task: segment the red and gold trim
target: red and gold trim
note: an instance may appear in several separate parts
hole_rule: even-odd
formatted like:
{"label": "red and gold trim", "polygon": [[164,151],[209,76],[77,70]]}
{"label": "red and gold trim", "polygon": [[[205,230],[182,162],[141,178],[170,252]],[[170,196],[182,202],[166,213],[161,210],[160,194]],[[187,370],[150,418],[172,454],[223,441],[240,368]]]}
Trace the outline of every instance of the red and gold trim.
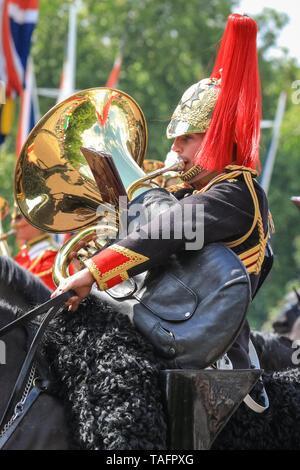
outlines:
{"label": "red and gold trim", "polygon": [[263,258],[261,255],[262,251],[262,247],[263,249],[263,254],[264,254],[267,241],[269,237],[269,233],[267,233],[267,235],[264,240],[263,246],[263,248],[261,243],[259,243],[255,246],[248,250],[238,255],[238,256],[245,266],[249,274],[253,273],[257,275],[260,271]]}
{"label": "red and gold trim", "polygon": [[173,193],[174,193],[181,189],[186,188],[191,188],[191,186],[189,184],[185,183],[179,183],[181,184],[176,184],[165,188],[168,192]]}
{"label": "red and gold trim", "polygon": [[106,290],[120,283],[129,278],[127,270],[149,260],[147,257],[117,244],[114,244],[85,262],[85,266],[88,268],[98,284],[100,290]]}
{"label": "red and gold trim", "polygon": [[32,272],[33,270],[40,262],[47,250],[44,250],[38,257],[34,259],[34,260],[28,268],[27,268],[29,272]]}
{"label": "red and gold trim", "polygon": [[251,249],[239,255],[238,256],[245,266],[249,274],[256,272],[256,267],[260,252],[260,246],[259,244],[257,245]]}
{"label": "red and gold trim", "polygon": [[[265,237],[264,232],[262,218],[256,192],[253,185],[253,177],[257,176],[257,171],[249,167],[234,165],[229,165],[225,168],[230,172],[221,175],[214,179],[199,191],[194,191],[193,194],[201,193],[205,192],[214,184],[225,180],[229,181],[236,180],[234,179],[242,174],[247,185],[253,201],[254,207],[254,215],[252,225],[249,231],[245,235],[238,239],[224,244],[230,248],[233,248],[241,244],[249,238],[249,237],[257,225],[259,236],[259,244],[243,253],[240,254],[239,257],[247,269],[248,273],[259,274],[264,258],[267,241],[269,237],[269,230]],[[272,221],[271,215],[269,213],[268,220],[268,226],[271,227],[271,232],[275,231]]]}
{"label": "red and gold trim", "polygon": [[52,266],[51,268],[45,271],[39,273],[35,273],[35,276],[39,278],[41,278],[47,275],[52,274]]}

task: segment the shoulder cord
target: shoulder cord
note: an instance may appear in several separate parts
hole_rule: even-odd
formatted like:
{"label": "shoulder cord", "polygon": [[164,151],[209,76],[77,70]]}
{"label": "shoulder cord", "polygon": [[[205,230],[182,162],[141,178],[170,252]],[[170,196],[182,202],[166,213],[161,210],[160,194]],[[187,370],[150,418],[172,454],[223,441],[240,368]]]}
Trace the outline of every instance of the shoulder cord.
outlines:
{"label": "shoulder cord", "polygon": [[[42,258],[46,252],[48,250],[44,250],[32,263],[27,270],[30,272],[34,271],[33,270]],[[44,272],[33,273],[36,277],[40,278],[51,273],[52,271],[52,267],[47,270],[43,271]]]}
{"label": "shoulder cord", "polygon": [[[256,274],[260,272],[269,235],[269,229],[265,238],[263,227],[262,219],[256,192],[253,184],[252,175],[257,176],[257,172],[250,168],[242,166],[230,165],[225,168],[232,171],[229,173],[224,174],[214,179],[204,188],[199,191],[194,191],[194,193],[192,194],[205,192],[215,183],[236,177],[242,174],[252,197],[254,205],[254,217],[252,225],[249,231],[242,237],[237,240],[224,244],[231,248],[237,246],[245,241],[252,233],[256,225],[258,226],[259,236],[259,252],[254,269],[249,270],[247,267],[248,272],[252,272]],[[252,398],[248,393],[243,400],[248,407],[257,413],[261,413],[269,407],[269,399],[264,387],[263,386],[262,394],[264,401],[264,405],[261,405],[254,400]],[[261,369],[256,351],[251,341],[249,343],[249,353],[251,362],[256,369]],[[269,213],[269,223],[273,221]]]}
{"label": "shoulder cord", "polygon": [[264,233],[263,224],[256,192],[253,184],[252,175],[257,177],[257,171],[247,167],[235,165],[229,165],[225,167],[231,172],[223,174],[215,178],[202,189],[194,191],[193,194],[206,192],[211,186],[219,182],[227,180],[241,175],[242,174],[252,197],[254,205],[254,216],[252,225],[249,231],[242,237],[234,241],[225,243],[225,245],[231,248],[235,247],[243,243],[252,233],[257,224],[259,235],[259,251],[255,266],[251,271],[255,274],[259,274],[264,257],[267,242],[269,234],[265,237]]}
{"label": "shoulder cord", "polygon": [[36,257],[38,258],[35,258],[27,270],[30,272],[32,271],[39,262],[44,255],[47,250],[45,250]]}

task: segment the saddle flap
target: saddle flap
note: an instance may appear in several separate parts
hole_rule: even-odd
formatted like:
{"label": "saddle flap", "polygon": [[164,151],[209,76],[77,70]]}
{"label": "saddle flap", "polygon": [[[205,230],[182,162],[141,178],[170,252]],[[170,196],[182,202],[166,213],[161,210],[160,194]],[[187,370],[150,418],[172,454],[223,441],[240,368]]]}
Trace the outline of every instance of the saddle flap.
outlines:
{"label": "saddle flap", "polygon": [[151,342],[160,356],[170,361],[170,368],[187,368],[192,369],[205,368],[221,357],[231,346],[241,330],[244,323],[251,296],[251,287],[248,273],[245,267],[234,252],[221,244],[210,244],[196,252],[185,252],[171,259],[165,267],[161,267],[159,277],[155,271],[153,277],[149,276],[145,284],[134,295],[137,301],[133,308],[133,321],[138,330]]}

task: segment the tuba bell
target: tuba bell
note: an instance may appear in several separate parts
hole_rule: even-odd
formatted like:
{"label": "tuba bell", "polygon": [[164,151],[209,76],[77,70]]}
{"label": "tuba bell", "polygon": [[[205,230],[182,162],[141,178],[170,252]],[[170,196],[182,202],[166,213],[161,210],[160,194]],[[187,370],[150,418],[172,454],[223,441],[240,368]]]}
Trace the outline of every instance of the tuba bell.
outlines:
{"label": "tuba bell", "polygon": [[[71,251],[76,251],[81,241],[87,242],[103,231],[117,232],[117,225],[109,223],[114,217],[112,207],[117,207],[120,194],[126,196],[129,187],[131,198],[135,191],[140,190],[141,185],[135,183],[142,179],[144,185],[148,186],[153,174],[147,175],[141,168],[147,148],[147,129],[145,117],[139,105],[127,94],[119,90],[104,87],[84,90],[73,95],[54,107],[38,122],[29,135],[20,153],[15,170],[15,199],[21,212],[30,223],[41,230],[54,233],[62,233],[77,232],[58,253],[53,269],[53,279],[57,286],[67,274],[68,256]],[[95,248],[96,250],[105,246],[107,239],[99,236]]]}

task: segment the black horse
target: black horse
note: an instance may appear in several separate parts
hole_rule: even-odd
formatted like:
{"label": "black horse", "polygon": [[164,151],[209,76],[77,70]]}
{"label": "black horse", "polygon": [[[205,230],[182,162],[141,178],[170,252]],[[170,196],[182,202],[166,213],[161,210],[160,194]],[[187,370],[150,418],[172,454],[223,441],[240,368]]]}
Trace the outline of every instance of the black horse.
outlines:
{"label": "black horse", "polygon": [[251,331],[251,340],[255,347],[260,363],[261,368],[266,371],[282,371],[291,368],[299,367],[299,362],[295,354],[295,344],[293,340],[288,337],[275,333],[269,332]]}
{"label": "black horse", "polygon": [[[6,444],[3,449],[42,449],[127,450],[167,450],[167,423],[160,384],[160,370],[166,367],[156,355],[153,349],[133,326],[127,317],[115,311],[101,300],[96,291],[82,302],[76,314],[65,311],[52,320],[47,330],[36,361],[39,378],[51,381],[48,390],[42,393]],[[242,404],[219,435],[213,445],[213,449],[283,449],[299,449],[300,372],[295,370],[265,374],[264,379],[271,405],[265,413],[258,415]],[[0,365],[1,390],[0,411],[4,409],[32,334],[32,326],[23,326],[5,336],[7,365]],[[21,300],[23,285],[36,287],[25,292],[27,296],[21,311],[28,310],[38,301],[48,300],[49,292],[35,278],[18,269],[18,275],[25,276],[21,283],[7,283],[6,298],[11,301],[19,296]],[[21,313],[19,309],[2,301],[0,305],[0,318],[2,326]],[[12,260],[5,260],[11,269]],[[6,275],[4,284],[10,279]]]}
{"label": "black horse", "polygon": [[[4,360],[0,366],[0,388],[1,392],[0,409],[0,419],[2,419],[2,426],[0,430],[0,438],[1,448],[14,450],[23,449],[42,450],[65,449],[70,448],[69,439],[69,433],[63,403],[50,390],[51,373],[48,364],[41,357],[37,357],[25,380],[24,385],[16,396],[10,412],[4,416],[5,411],[27,353],[29,344],[38,325],[26,324],[17,327],[12,331],[4,335],[1,339],[4,353]],[[19,306],[11,306],[3,300],[0,301],[0,329],[17,318],[22,313],[24,309],[28,309],[38,301],[49,299],[50,291],[40,281],[22,269],[15,263],[7,258],[1,257],[0,269],[1,273],[1,297],[5,296]],[[5,444],[3,444],[4,436],[3,430],[11,431],[15,425],[25,403],[25,399],[34,386],[42,382],[48,386],[44,389]],[[38,392],[40,388],[35,386]]]}
{"label": "black horse", "polygon": [[300,345],[300,294],[294,289],[287,297],[286,303],[272,323],[274,332],[269,332],[251,331],[251,339],[255,347],[260,360],[261,367],[265,370],[270,371],[280,371],[290,368],[299,367],[299,354],[296,350]]}
{"label": "black horse", "polygon": [[[52,320],[47,329],[35,362],[39,379],[49,382],[48,389],[41,393],[3,448],[8,449],[93,449],[97,450],[156,449],[166,449],[166,424],[159,382],[159,372],[162,365],[155,355],[151,347],[134,328],[127,317],[116,313],[93,294],[80,305],[76,314],[65,311]],[[0,277],[2,281],[2,293],[9,302],[16,302],[22,309],[0,300],[0,328],[37,304],[48,300],[50,292],[42,283],[11,260],[0,257]],[[2,416],[37,324],[21,325],[1,338],[6,347],[6,364],[0,365],[0,412]],[[22,400],[23,390],[16,401]],[[3,424],[10,421],[13,412]]]}
{"label": "black horse", "polygon": [[295,323],[299,320],[300,316],[300,296],[297,290],[295,288],[294,291],[289,293],[286,298],[287,299],[285,304],[274,320],[272,324],[275,333],[288,337],[292,334],[293,338],[291,339],[295,339],[295,331],[292,333]]}

